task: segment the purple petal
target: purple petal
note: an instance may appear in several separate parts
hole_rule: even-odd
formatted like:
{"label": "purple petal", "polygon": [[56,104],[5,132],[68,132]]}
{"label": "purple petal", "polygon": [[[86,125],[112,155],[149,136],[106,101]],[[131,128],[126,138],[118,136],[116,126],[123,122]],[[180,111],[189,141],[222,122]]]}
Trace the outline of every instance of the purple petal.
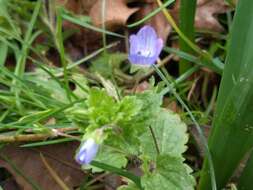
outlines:
{"label": "purple petal", "polygon": [[155,63],[155,62],[157,58],[156,56],[150,57],[146,57],[135,54],[136,55],[129,55],[128,60],[129,58],[129,61],[133,64],[140,65],[144,65],[149,66]]}
{"label": "purple petal", "polygon": [[137,54],[138,52],[139,51],[140,51],[139,45],[139,41],[137,36],[135,35],[131,35],[130,38],[129,42],[130,40],[130,54]]}
{"label": "purple petal", "polygon": [[81,145],[81,146],[78,152],[77,153],[75,158],[78,163],[81,164],[89,164],[95,157],[97,153],[99,145],[94,141],[95,140],[91,138],[87,140]]}
{"label": "purple petal", "polygon": [[155,52],[156,60],[158,58],[163,48],[163,41],[160,37],[156,42],[155,48],[156,50],[156,54]]}
{"label": "purple petal", "polygon": [[150,26],[145,26],[140,29],[140,30],[137,34],[137,36],[139,40],[139,45],[141,49],[146,49],[146,50],[151,52],[152,54],[155,50],[155,48],[154,48],[156,43],[157,37],[155,30]]}

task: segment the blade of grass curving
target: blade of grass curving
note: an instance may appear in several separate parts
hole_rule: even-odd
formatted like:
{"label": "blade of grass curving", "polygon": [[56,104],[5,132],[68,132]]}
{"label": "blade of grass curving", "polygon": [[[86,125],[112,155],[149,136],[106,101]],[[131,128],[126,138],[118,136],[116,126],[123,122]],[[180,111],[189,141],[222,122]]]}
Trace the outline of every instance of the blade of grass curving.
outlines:
{"label": "blade of grass curving", "polygon": [[160,12],[162,9],[167,7],[172,4],[175,0],[170,0],[166,1],[163,5],[158,8],[154,10],[148,14],[143,18],[142,19],[131,24],[127,25],[127,27],[131,28],[139,25],[143,23],[151,18]]}
{"label": "blade of grass curving", "polygon": [[[190,0],[192,1],[186,0],[181,0],[180,3],[180,28],[181,30],[189,40],[194,41],[195,37],[194,25],[197,0]],[[179,73],[181,74],[183,73],[191,67],[191,65],[188,61],[184,59],[180,59],[179,66]],[[180,51],[181,50],[187,53],[193,53],[193,51],[191,47],[181,38],[179,40]]]}
{"label": "blade of grass curving", "polygon": [[[216,175],[217,186],[219,190],[224,187],[238,165],[240,161],[253,145],[253,119],[252,115],[253,109],[252,105],[253,99],[253,56],[252,52],[253,46],[253,0],[239,0],[234,18],[234,22],[232,27],[231,36],[226,62],[218,96],[217,105],[213,125],[209,139],[209,144],[213,157],[214,167]],[[204,163],[200,180],[199,189],[204,190],[210,189],[210,179],[207,165],[208,163],[207,158]]]}

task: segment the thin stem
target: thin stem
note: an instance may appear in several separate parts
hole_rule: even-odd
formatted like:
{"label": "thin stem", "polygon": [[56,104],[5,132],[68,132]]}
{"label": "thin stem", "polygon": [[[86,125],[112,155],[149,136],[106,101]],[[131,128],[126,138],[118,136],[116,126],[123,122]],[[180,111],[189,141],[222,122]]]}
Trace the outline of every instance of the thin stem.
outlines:
{"label": "thin stem", "polygon": [[155,134],[153,129],[150,125],[149,128],[153,139],[154,141],[155,146],[158,156],[160,153],[160,152],[157,140],[155,136]]}
{"label": "thin stem", "polygon": [[170,89],[170,90],[182,106],[187,112],[189,115],[200,136],[200,138],[205,148],[205,152],[208,160],[209,162],[210,174],[212,182],[212,188],[213,190],[217,190],[216,183],[215,175],[214,170],[213,162],[212,161],[212,157],[209,149],[208,144],[202,130],[201,129],[198,123],[192,113],[188,107],[177,92],[175,91],[173,87],[168,80],[164,75],[159,69],[157,66],[153,64],[153,68],[155,69],[157,73],[160,77],[166,84]]}
{"label": "thin stem", "polygon": [[[104,32],[106,29],[105,21],[106,15],[106,0],[102,0],[102,8],[101,12],[102,22],[102,28]],[[106,34],[107,33],[103,32],[103,42],[104,52],[106,52],[106,47],[105,49],[106,45]]]}
{"label": "thin stem", "polygon": [[24,142],[39,141],[44,140],[50,138],[55,138],[60,136],[69,137],[73,139],[80,140],[80,139],[75,136],[69,135],[64,133],[67,132],[76,130],[79,128],[73,127],[69,127],[67,128],[63,128],[53,129],[51,133],[39,134],[20,134],[11,136],[7,135],[0,135],[0,142],[10,143],[17,142]]}

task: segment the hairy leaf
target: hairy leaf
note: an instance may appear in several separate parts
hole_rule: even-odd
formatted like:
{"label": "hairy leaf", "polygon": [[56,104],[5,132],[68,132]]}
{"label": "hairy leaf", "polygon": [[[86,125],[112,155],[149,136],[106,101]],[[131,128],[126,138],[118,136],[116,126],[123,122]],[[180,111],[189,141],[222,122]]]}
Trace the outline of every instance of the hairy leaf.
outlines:
{"label": "hairy leaf", "polygon": [[145,173],[145,174],[142,179],[142,184],[145,190],[159,190],[163,189],[170,190],[193,190],[194,188],[195,182],[194,178],[190,175],[191,170],[188,166],[183,163],[182,159],[176,157],[172,157],[167,155],[162,155],[157,157],[157,161],[154,165],[155,169],[151,169],[150,173]]}
{"label": "hairy leaf", "polygon": [[[151,127],[154,133],[160,153],[161,154],[167,154],[171,156],[181,156],[182,153],[186,150],[186,146],[185,145],[188,139],[188,137],[186,133],[186,126],[180,119],[178,115],[170,111],[168,111],[164,109],[162,109],[152,123]],[[152,158],[157,153],[156,150],[155,143],[150,131],[146,131],[141,137],[143,152],[146,156],[147,155]]]}

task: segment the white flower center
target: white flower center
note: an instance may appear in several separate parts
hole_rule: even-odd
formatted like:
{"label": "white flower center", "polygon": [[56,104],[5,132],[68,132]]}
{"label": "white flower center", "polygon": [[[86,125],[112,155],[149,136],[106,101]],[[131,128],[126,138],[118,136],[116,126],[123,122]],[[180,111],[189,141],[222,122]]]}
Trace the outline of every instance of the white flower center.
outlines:
{"label": "white flower center", "polygon": [[150,50],[140,50],[142,51],[138,51],[137,54],[145,57],[151,57],[152,53]]}

